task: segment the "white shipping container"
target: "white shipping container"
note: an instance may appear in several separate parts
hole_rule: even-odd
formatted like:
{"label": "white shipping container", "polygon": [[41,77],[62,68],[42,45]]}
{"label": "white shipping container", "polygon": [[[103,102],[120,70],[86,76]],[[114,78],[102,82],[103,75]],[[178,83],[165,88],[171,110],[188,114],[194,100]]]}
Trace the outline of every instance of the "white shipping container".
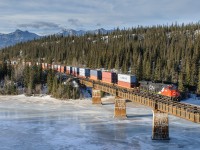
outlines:
{"label": "white shipping container", "polygon": [[57,69],[58,67],[58,65],[54,65],[54,68]]}
{"label": "white shipping container", "polygon": [[79,75],[81,76],[85,76],[85,68],[79,68]]}
{"label": "white shipping container", "polygon": [[70,66],[67,66],[67,70],[70,71]]}
{"label": "white shipping container", "polygon": [[122,74],[118,74],[118,81],[121,81],[129,83],[136,83],[137,80],[135,75],[130,75]]}

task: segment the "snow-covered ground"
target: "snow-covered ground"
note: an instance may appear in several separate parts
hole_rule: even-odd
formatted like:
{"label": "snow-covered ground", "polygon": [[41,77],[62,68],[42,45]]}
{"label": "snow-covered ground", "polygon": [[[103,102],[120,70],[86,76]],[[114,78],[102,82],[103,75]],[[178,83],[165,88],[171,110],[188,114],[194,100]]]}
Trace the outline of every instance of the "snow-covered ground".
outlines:
{"label": "snow-covered ground", "polygon": [[65,101],[57,100],[48,96],[40,97],[25,97],[23,94],[18,96],[0,96],[0,149],[7,150],[38,150],[42,149],[47,150],[58,150],[62,149],[77,150],[81,149],[86,150],[108,150],[112,149],[119,150],[124,149],[128,150],[130,149],[139,150],[143,149],[146,150],[155,149],[170,150],[183,149],[187,150],[192,149],[192,150],[199,149],[200,137],[200,124],[196,124],[170,115],[169,121],[170,139],[169,141],[151,141],[152,123],[152,112],[150,108],[134,103],[127,103],[127,112],[128,118],[123,120],[113,118],[114,110],[114,102],[113,97],[102,98],[103,105],[91,105],[91,99],[77,100],[71,100]]}
{"label": "snow-covered ground", "polygon": [[198,105],[200,105],[200,97],[198,97],[194,94],[190,94],[190,98],[185,99],[181,101],[181,102],[189,104]]}
{"label": "snow-covered ground", "polygon": [[181,101],[181,102],[189,104],[198,105],[200,105],[200,99],[190,98],[186,99],[185,99]]}

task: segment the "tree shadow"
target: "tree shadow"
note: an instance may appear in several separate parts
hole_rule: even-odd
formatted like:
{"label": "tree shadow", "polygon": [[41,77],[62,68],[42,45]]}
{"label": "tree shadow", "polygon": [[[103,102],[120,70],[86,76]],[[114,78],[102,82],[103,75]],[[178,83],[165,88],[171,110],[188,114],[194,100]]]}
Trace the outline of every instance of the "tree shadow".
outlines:
{"label": "tree shadow", "polygon": [[101,104],[103,105],[114,105],[116,103],[112,102],[107,102],[105,103],[105,102]]}
{"label": "tree shadow", "polygon": [[154,115],[152,114],[142,114],[140,115],[127,115],[128,120],[129,119],[133,118],[146,117],[152,117]]}

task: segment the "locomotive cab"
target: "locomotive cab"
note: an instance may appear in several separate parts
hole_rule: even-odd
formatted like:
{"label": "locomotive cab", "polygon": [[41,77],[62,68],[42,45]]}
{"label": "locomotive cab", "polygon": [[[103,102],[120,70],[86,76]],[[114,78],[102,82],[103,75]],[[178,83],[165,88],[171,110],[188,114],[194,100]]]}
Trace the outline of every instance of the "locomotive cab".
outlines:
{"label": "locomotive cab", "polygon": [[178,101],[180,100],[180,93],[175,85],[167,85],[166,87],[165,85],[159,93],[160,94],[164,96],[167,96],[172,98],[173,100]]}

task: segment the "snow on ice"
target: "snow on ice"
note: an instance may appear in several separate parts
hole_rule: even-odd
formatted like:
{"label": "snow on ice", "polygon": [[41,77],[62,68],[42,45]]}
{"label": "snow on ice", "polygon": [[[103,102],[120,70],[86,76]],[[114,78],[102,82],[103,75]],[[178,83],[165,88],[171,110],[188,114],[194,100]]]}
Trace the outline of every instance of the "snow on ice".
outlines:
{"label": "snow on ice", "polygon": [[173,116],[169,116],[169,127],[170,141],[151,141],[152,127],[152,110],[144,106],[134,103],[127,103],[127,114],[128,118],[123,120],[113,118],[114,110],[114,97],[107,97],[102,99],[103,105],[92,105],[91,98],[80,100],[73,100],[63,101],[54,99],[49,96],[39,97],[25,97],[23,94],[18,96],[0,96],[0,149],[13,149],[17,150],[26,149],[30,150],[41,149],[75,149],[100,150],[104,149],[107,150],[113,149],[117,150],[126,149],[144,150],[148,149],[161,149],[165,150],[170,149],[176,150],[177,149],[186,149],[184,150],[193,149],[199,149],[200,137],[200,125]]}

